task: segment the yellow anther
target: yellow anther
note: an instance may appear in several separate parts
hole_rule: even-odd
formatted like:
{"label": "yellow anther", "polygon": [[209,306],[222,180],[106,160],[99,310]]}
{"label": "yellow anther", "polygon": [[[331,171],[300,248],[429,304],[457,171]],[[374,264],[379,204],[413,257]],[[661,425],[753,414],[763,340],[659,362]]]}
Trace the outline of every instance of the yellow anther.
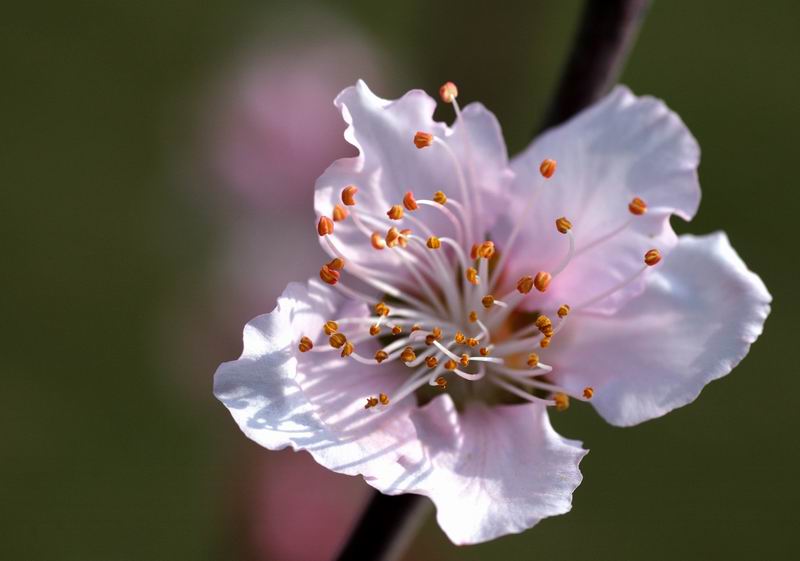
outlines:
{"label": "yellow anther", "polygon": [[454,360],[450,359],[446,361],[444,366],[446,370],[452,371],[456,369],[457,368],[457,364]]}
{"label": "yellow anther", "polygon": [[594,395],[594,391],[592,387],[585,387],[583,391],[583,397],[587,399],[591,399]]}
{"label": "yellow anther", "polygon": [[379,232],[373,232],[370,238],[372,247],[375,249],[380,250],[384,249],[386,247],[386,243],[383,237]]}
{"label": "yellow anther", "polygon": [[313,347],[313,343],[310,338],[306,336],[302,336],[298,345],[299,350],[304,353],[310,351]]}
{"label": "yellow anther", "polygon": [[466,340],[466,344],[471,347],[476,347],[479,343],[478,339],[474,338],[469,338]]}
{"label": "yellow anther", "polygon": [[558,392],[553,397],[555,402],[555,406],[558,411],[566,411],[569,407],[569,398],[566,394]]}
{"label": "yellow anther", "polygon": [[647,205],[640,197],[636,197],[629,203],[628,208],[631,213],[635,215],[642,215],[646,213],[647,209]]}
{"label": "yellow anther", "polygon": [[479,285],[479,279],[478,272],[474,267],[470,267],[465,270],[465,275],[468,281],[469,282],[474,285]]}
{"label": "yellow anther", "polygon": [[335,285],[339,281],[340,275],[339,271],[331,267],[328,264],[324,264],[320,270],[319,276],[324,282],[330,285]]}
{"label": "yellow anther", "polygon": [[542,348],[546,348],[550,346],[551,341],[551,337],[550,337],[545,336],[540,342],[540,347]]}
{"label": "yellow anther", "polygon": [[556,171],[557,165],[556,161],[552,159],[546,159],[541,162],[539,170],[542,176],[548,179],[552,177]]}
{"label": "yellow anther", "polygon": [[564,304],[559,307],[557,311],[557,315],[558,315],[560,319],[565,317],[569,314],[570,310],[570,306],[566,304]]}
{"label": "yellow anther", "polygon": [[344,204],[348,206],[354,206],[356,203],[355,196],[358,191],[357,187],[353,185],[349,185],[343,189],[341,195],[341,199]]}
{"label": "yellow anther", "polygon": [[456,343],[463,344],[466,340],[466,338],[464,334],[460,331],[456,331],[455,335],[454,336],[454,340]]}
{"label": "yellow anther", "polygon": [[446,390],[447,388],[447,379],[443,376],[438,376],[435,381],[437,386],[442,390]]}
{"label": "yellow anther", "polygon": [[658,249],[652,249],[647,251],[644,257],[644,261],[647,266],[653,266],[661,261],[661,255]]}
{"label": "yellow anther", "polygon": [[465,353],[461,355],[461,357],[459,361],[460,363],[463,367],[467,367],[469,365],[469,361],[470,359],[469,355]]}
{"label": "yellow anther", "polygon": [[435,192],[433,198],[433,200],[437,203],[441,205],[445,205],[447,201],[447,198],[444,192],[440,190]]}
{"label": "yellow anther", "polygon": [[381,327],[377,324],[370,325],[369,332],[371,336],[375,336],[379,335],[381,331]]}
{"label": "yellow anther", "polygon": [[393,220],[398,220],[402,219],[404,214],[404,210],[402,205],[393,205],[387,213],[386,213],[389,218]]}
{"label": "yellow anther", "polygon": [[335,270],[339,271],[343,269],[345,265],[345,260],[339,257],[336,257],[328,263],[327,264],[328,267],[334,270]]}
{"label": "yellow anther", "polygon": [[435,368],[438,364],[438,360],[436,357],[432,356],[428,356],[425,360],[426,366],[430,368]]}
{"label": "yellow anther", "polygon": [[369,409],[374,407],[378,405],[379,401],[377,398],[373,397],[369,397],[368,399],[367,397],[366,403],[364,407],[365,409]]}
{"label": "yellow anther", "polygon": [[495,245],[492,241],[487,241],[480,244],[477,249],[477,255],[482,258],[487,259],[491,259],[495,252]]}
{"label": "yellow anther", "polygon": [[422,327],[420,324],[413,324],[410,329],[410,332],[414,332],[419,331],[423,328]]}
{"label": "yellow anther", "polygon": [[434,137],[432,134],[421,131],[418,131],[415,135],[413,141],[416,147],[420,149],[431,146],[433,143]]}
{"label": "yellow anther", "polygon": [[490,308],[494,305],[495,299],[492,295],[485,295],[481,300],[481,302],[484,307],[488,309]]}
{"label": "yellow anther", "polygon": [[416,355],[412,347],[408,346],[403,349],[403,350],[400,356],[401,361],[407,363],[411,362],[416,359]]}
{"label": "yellow anther", "polygon": [[329,336],[332,335],[338,331],[338,324],[334,321],[330,320],[332,321],[328,321],[323,325],[323,329],[325,333],[325,334]]}
{"label": "yellow anther", "polygon": [[490,349],[486,347],[481,347],[479,350],[479,354],[482,356],[489,356],[490,352]]}
{"label": "yellow anther", "polygon": [[388,353],[382,350],[380,350],[376,352],[374,357],[376,361],[380,364],[381,363],[388,358]]}
{"label": "yellow anther", "polygon": [[388,316],[390,312],[390,308],[383,302],[379,302],[374,305],[374,310],[377,315],[384,316]]}
{"label": "yellow anther", "polygon": [[317,229],[320,236],[323,236],[332,234],[334,230],[334,224],[332,220],[326,216],[322,216],[319,220]]}
{"label": "yellow anther", "polygon": [[338,332],[331,335],[329,339],[330,345],[334,348],[341,348],[346,344],[347,340],[346,336]]}
{"label": "yellow anther", "polygon": [[448,81],[440,87],[439,91],[440,97],[444,103],[451,103],[457,98],[458,94],[458,90],[456,85],[452,82]]}
{"label": "yellow anther", "polygon": [[525,294],[529,293],[532,289],[534,285],[534,280],[532,276],[526,275],[519,279],[517,285],[517,289],[521,294]]}
{"label": "yellow anther", "polygon": [[400,326],[396,325],[392,327],[391,332],[394,335],[398,335],[402,333],[402,329]]}
{"label": "yellow anther", "polygon": [[436,340],[440,340],[442,337],[442,329],[439,327],[434,327],[431,332],[431,333],[434,337]]}
{"label": "yellow anther", "polygon": [[552,279],[552,277],[550,273],[542,271],[539,271],[534,278],[533,283],[537,290],[544,293],[547,289]]}
{"label": "yellow anther", "polygon": [[556,228],[560,233],[565,234],[570,231],[572,227],[572,223],[565,217],[561,217],[556,220]]}
{"label": "yellow anther", "polygon": [[408,243],[408,237],[411,235],[412,231],[411,229],[402,229],[404,230],[400,230],[400,236],[398,240],[399,245],[404,248],[407,247]]}
{"label": "yellow anther", "polygon": [[341,357],[346,357],[351,355],[354,351],[354,345],[349,341],[347,341],[344,345],[341,352]]}
{"label": "yellow anther", "polygon": [[397,246],[401,235],[399,230],[395,227],[391,227],[387,232],[385,239],[386,245],[391,248]]}
{"label": "yellow anther", "polygon": [[478,316],[477,312],[473,310],[469,314],[469,320],[472,324],[473,323],[477,322],[478,318]]}
{"label": "yellow anther", "polygon": [[345,220],[349,214],[347,210],[341,204],[335,204],[332,215],[333,216],[333,220],[337,222]]}
{"label": "yellow anther", "polygon": [[544,329],[552,328],[552,322],[548,316],[542,314],[537,317],[535,321],[535,326],[541,331],[546,330]]}
{"label": "yellow anther", "polygon": [[527,365],[532,368],[534,368],[538,366],[539,362],[539,357],[537,353],[533,352],[528,355],[527,361]]}
{"label": "yellow anther", "polygon": [[439,249],[441,246],[441,242],[439,238],[435,236],[430,236],[427,240],[426,244],[428,248],[433,249]]}
{"label": "yellow anther", "polygon": [[403,204],[407,211],[414,211],[418,209],[418,204],[414,197],[413,192],[407,191],[403,199]]}
{"label": "yellow anther", "polygon": [[388,405],[390,401],[388,395],[384,393],[380,393],[378,399],[381,405]]}

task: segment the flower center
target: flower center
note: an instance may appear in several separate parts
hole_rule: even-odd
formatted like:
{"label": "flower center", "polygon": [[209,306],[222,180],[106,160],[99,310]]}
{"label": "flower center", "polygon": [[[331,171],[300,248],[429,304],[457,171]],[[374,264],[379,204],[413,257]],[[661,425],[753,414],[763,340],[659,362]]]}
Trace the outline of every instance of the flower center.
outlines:
{"label": "flower center", "polygon": [[[647,205],[638,197],[629,202],[630,219],[577,249],[571,223],[566,217],[555,218],[555,228],[565,237],[563,259],[551,270],[524,275],[506,294],[495,293],[507,268],[507,260],[524,224],[519,220],[497,250],[494,241],[484,239],[468,134],[466,138],[467,170],[462,169],[461,163],[446,140],[424,132],[417,132],[412,140],[419,149],[438,147],[457,179],[458,193],[455,199],[438,190],[431,199],[416,199],[411,190],[381,216],[357,204],[358,187],[349,184],[341,192],[341,204],[336,204],[331,217],[321,216],[317,229],[332,260],[321,267],[320,278],[343,293],[348,298],[369,304],[372,316],[331,318],[322,327],[330,345],[315,348],[311,339],[304,335],[299,343],[300,352],[340,352],[342,359],[378,366],[399,361],[410,370],[408,377],[391,397],[384,392],[366,399],[366,410],[404,399],[429,386],[445,392],[455,379],[497,389],[521,399],[567,409],[570,398],[590,400],[595,390],[587,386],[580,394],[570,393],[550,379],[554,368],[540,359],[567,322],[568,316],[613,295],[661,259],[658,250],[647,251],[642,268],[626,280],[571,307],[566,302],[553,309],[530,314],[521,310],[523,301],[549,289],[575,257],[615,237],[647,211]],[[346,260],[341,240],[336,239],[334,223],[351,220],[364,237],[364,245],[400,264],[410,274],[402,279],[393,268],[368,267]],[[414,215],[426,206],[452,226],[452,237],[436,235],[425,222]],[[557,164],[553,159],[544,160],[539,169],[544,182],[555,175]],[[462,117],[452,88],[446,89],[442,87],[442,98],[453,105],[458,119]],[[372,296],[342,279],[343,271],[380,296]],[[528,200],[521,216],[529,216],[541,188]],[[361,344],[377,345],[379,349],[371,356],[358,352]]]}

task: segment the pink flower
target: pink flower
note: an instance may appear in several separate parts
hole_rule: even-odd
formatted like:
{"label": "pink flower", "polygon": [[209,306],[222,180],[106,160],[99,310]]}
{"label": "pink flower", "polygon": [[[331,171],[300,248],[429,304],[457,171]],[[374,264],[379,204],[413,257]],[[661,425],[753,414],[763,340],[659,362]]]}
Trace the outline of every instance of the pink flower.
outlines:
{"label": "pink flower", "polygon": [[331,260],[322,266],[319,280],[289,285],[272,313],[255,318],[245,328],[242,358],[219,366],[214,390],[246,435],[265,447],[304,449],[331,471],[363,475],[369,484],[386,494],[415,493],[429,496],[437,506],[439,524],[455,544],[476,543],[529,528],[545,517],[567,512],[581,475],[577,466],[586,452],[579,442],[562,438],[550,426],[546,407],[567,408],[570,398],[589,402],[613,425],[633,425],[692,402],[705,384],[726,374],[742,359],[761,331],[772,299],[760,279],[748,270],[722,234],[677,237],[668,223],[672,214],[690,220],[699,205],[698,145],[682,122],[658,100],[636,97],[622,87],[562,126],[547,132],[509,164],[498,123],[482,105],[473,103],[460,112],[453,128],[431,120],[436,102],[419,90],[394,101],[379,99],[361,82],[341,93],[336,102],[349,126],[345,135],[361,155],[333,163],[316,183],[317,232]]}

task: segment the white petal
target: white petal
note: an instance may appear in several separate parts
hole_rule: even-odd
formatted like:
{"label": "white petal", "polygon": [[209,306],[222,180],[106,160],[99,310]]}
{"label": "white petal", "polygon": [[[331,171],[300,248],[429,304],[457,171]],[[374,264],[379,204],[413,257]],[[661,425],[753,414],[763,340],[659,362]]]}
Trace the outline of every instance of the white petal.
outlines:
{"label": "white petal", "polygon": [[[577,251],[633,219],[629,228],[574,259],[566,270],[553,281],[547,293],[536,300],[527,300],[533,308],[544,309],[564,303],[577,304],[618,284],[641,268],[644,253],[654,247],[666,254],[677,240],[668,220],[673,213],[688,220],[695,214],[700,198],[697,170],[700,152],[697,143],[679,117],[658,100],[647,97],[637,97],[621,85],[605,98],[563,125],[546,132],[511,163],[516,175],[512,192],[518,202],[509,208],[524,225],[521,236],[512,251],[515,257],[509,281],[516,281],[521,275],[554,269],[566,253],[568,245],[565,236],[557,232],[554,221],[563,215],[572,221]],[[612,311],[642,289],[642,283],[633,283],[626,289],[592,307],[597,310]],[[539,174],[539,165],[544,158],[555,159],[558,164],[556,174],[547,181]],[[643,198],[650,210],[644,215],[635,217],[628,212],[628,203],[635,197]],[[531,213],[523,216],[525,202],[535,196],[536,203]],[[494,237],[502,250],[503,231]]]}
{"label": "white petal", "polygon": [[562,438],[551,427],[545,408],[537,404],[489,407],[479,403],[470,403],[462,413],[457,412],[449,395],[442,395],[412,416],[419,438],[426,450],[426,457],[410,469],[412,476],[397,485],[404,490],[429,496],[437,506],[437,522],[455,544],[475,544],[528,529],[546,517],[564,513],[570,510],[572,493],[582,480],[578,464],[587,451],[581,448],[580,443]]}
{"label": "white petal", "polygon": [[[337,160],[316,182],[315,207],[317,214],[330,216],[334,205],[339,203],[342,189],[351,184],[358,187],[357,204],[352,210],[359,213],[368,228],[385,234],[389,227],[408,228],[423,239],[431,235],[455,237],[456,231],[450,220],[440,211],[430,207],[422,207],[400,222],[388,220],[386,213],[392,205],[400,204],[406,191],[412,191],[417,199],[431,199],[436,191],[443,190],[449,198],[473,206],[472,222],[476,224],[474,238],[483,239],[478,233],[493,223],[495,215],[502,207],[500,199],[511,177],[505,147],[497,120],[482,106],[474,103],[463,110],[463,121],[451,128],[432,119],[436,102],[420,89],[411,91],[396,101],[385,100],[374,95],[362,80],[354,86],[345,89],[335,101],[348,125],[344,137],[361,152],[357,157]],[[390,250],[376,251],[370,245],[369,238],[356,228],[351,218],[335,224],[335,239],[349,261],[371,268],[394,269],[404,278],[407,274],[395,252]],[[455,158],[439,144],[418,150],[413,142],[416,131],[431,133],[448,144]],[[466,188],[469,201],[462,194],[462,185]]]}
{"label": "white petal", "polygon": [[[377,410],[364,410],[366,397],[383,392],[391,394],[405,378],[396,363],[370,366],[340,357],[338,351],[299,353],[297,346],[303,334],[314,340],[315,348],[327,347],[327,339],[320,327],[327,320],[343,317],[367,317],[366,306],[341,298],[336,291],[312,280],[307,286],[295,283],[289,285],[272,313],[260,316],[248,323],[244,331],[244,349],[240,359],[222,364],[215,375],[214,394],[229,410],[244,433],[258,444],[270,449],[280,449],[288,446],[309,451],[320,464],[334,471],[349,474],[363,474],[372,485],[380,489],[392,483],[405,470],[396,460],[401,456],[421,453],[409,415],[414,405],[410,400]],[[374,348],[365,343],[355,347],[369,357]]]}
{"label": "white petal", "polygon": [[612,316],[575,314],[554,339],[545,359],[554,366],[554,378],[572,391],[580,393],[585,386],[592,386],[595,391],[592,402],[601,415],[612,424],[623,426],[632,425],[657,417],[693,401],[706,384],[729,373],[743,358],[762,331],[770,306],[771,297],[760,278],[747,269],[722,232],[702,237],[682,236],[676,248],[647,278],[645,291]]}

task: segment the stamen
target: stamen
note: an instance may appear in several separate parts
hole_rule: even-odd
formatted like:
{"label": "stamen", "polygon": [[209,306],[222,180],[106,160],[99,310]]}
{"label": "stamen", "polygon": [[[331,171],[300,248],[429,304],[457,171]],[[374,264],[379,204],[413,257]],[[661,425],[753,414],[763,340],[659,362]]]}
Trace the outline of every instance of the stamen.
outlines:
{"label": "stamen", "polygon": [[447,388],[447,379],[443,376],[438,376],[435,381],[436,385],[442,390],[446,390]]}
{"label": "stamen", "polygon": [[556,228],[560,233],[565,234],[570,231],[572,227],[572,223],[565,217],[561,217],[556,220]]}
{"label": "stamen", "polygon": [[441,242],[439,238],[435,236],[430,236],[427,240],[426,244],[428,248],[433,249],[439,249],[441,246]]}
{"label": "stamen", "polygon": [[430,368],[435,368],[438,364],[438,359],[434,356],[428,356],[425,360],[426,366]]}
{"label": "stamen", "polygon": [[520,278],[517,284],[517,290],[522,294],[526,294],[530,292],[534,285],[534,280],[532,276],[527,275]]}
{"label": "stamen", "polygon": [[347,218],[349,214],[347,210],[340,204],[335,204],[332,215],[334,221],[342,221]]}
{"label": "stamen", "polygon": [[340,257],[336,257],[327,264],[328,267],[334,270],[340,271],[344,268],[345,264],[344,259]]}
{"label": "stamen", "polygon": [[388,396],[384,393],[380,393],[378,399],[381,405],[388,405],[390,400]]}
{"label": "stamen", "polygon": [[373,232],[370,238],[372,247],[377,250],[381,250],[386,247],[386,243],[382,235],[378,232]]}
{"label": "stamen", "polygon": [[413,141],[416,147],[420,149],[428,147],[432,145],[434,141],[434,137],[432,134],[421,131],[418,131],[415,135]]}
{"label": "stamen", "polygon": [[594,396],[594,391],[592,387],[588,387],[584,388],[583,393],[584,398],[589,399],[590,399]]}
{"label": "stamen", "polygon": [[317,229],[320,236],[324,236],[332,234],[334,230],[334,224],[332,220],[326,216],[321,216],[319,220]]}
{"label": "stamen", "polygon": [[486,241],[477,246],[476,253],[479,257],[487,260],[491,259],[494,254],[496,250],[495,245],[492,241]]}
{"label": "stamen", "polygon": [[394,335],[398,335],[402,333],[402,328],[398,325],[394,325],[391,329],[392,334]]}
{"label": "stamen", "polygon": [[563,318],[567,316],[569,314],[570,310],[570,306],[566,304],[562,304],[558,309],[557,314],[559,318]]}
{"label": "stamen", "polygon": [[323,330],[327,336],[332,335],[338,331],[338,326],[337,322],[331,320],[326,322],[323,326]]}
{"label": "stamen", "polygon": [[553,397],[555,404],[556,409],[561,412],[566,411],[569,407],[569,397],[564,393],[556,393]]}
{"label": "stamen", "polygon": [[381,328],[379,324],[374,324],[370,326],[369,331],[370,335],[375,336],[379,335],[381,331]]}
{"label": "stamen", "polygon": [[393,220],[398,220],[402,219],[404,214],[404,210],[402,205],[393,205],[387,213],[386,213],[389,218]]}
{"label": "stamen", "polygon": [[357,187],[353,185],[349,185],[343,189],[341,195],[341,199],[344,204],[348,206],[354,206],[356,203],[355,196],[358,191]]}
{"label": "stamen", "polygon": [[346,335],[337,332],[330,336],[329,341],[330,345],[334,348],[338,349],[344,346],[347,341]]}
{"label": "stamen", "polygon": [[410,346],[405,347],[400,356],[400,360],[405,363],[409,363],[413,361],[417,358],[413,348]]}
{"label": "stamen", "polygon": [[647,266],[653,266],[661,261],[661,256],[660,252],[656,249],[652,249],[647,251],[644,257],[644,261]]}
{"label": "stamen", "polygon": [[549,179],[553,176],[556,170],[557,164],[556,160],[550,159],[544,159],[540,165],[539,170],[541,174],[544,178]]}
{"label": "stamen", "polygon": [[449,360],[445,362],[444,366],[446,370],[452,371],[456,370],[457,366],[456,360],[450,359]]}
{"label": "stamen", "polygon": [[306,336],[302,336],[298,345],[299,351],[304,353],[310,351],[313,347],[313,343],[310,338]]}
{"label": "stamen", "polygon": [[647,210],[647,205],[640,197],[636,197],[629,203],[628,207],[630,212],[635,215],[641,215],[645,214]]}
{"label": "stamen", "polygon": [[547,289],[552,279],[552,275],[550,273],[543,271],[539,271],[536,275],[533,281],[534,286],[541,292],[545,292]]}
{"label": "stamen", "polygon": [[324,282],[330,285],[336,285],[340,278],[340,272],[329,265],[325,263],[320,270],[319,276]]}
{"label": "stamen", "polygon": [[374,357],[378,364],[382,363],[382,362],[388,358],[388,353],[382,350],[380,350],[376,352]]}
{"label": "stamen", "polygon": [[374,307],[375,313],[380,316],[388,316],[390,312],[390,308],[383,302],[378,302]]}
{"label": "stamen", "polygon": [[526,362],[528,366],[532,368],[536,368],[539,364],[539,357],[537,353],[533,352],[529,354]]}
{"label": "stamen", "polygon": [[341,352],[341,357],[344,358],[349,356],[353,354],[354,350],[354,346],[352,342],[348,341],[344,344],[344,345]]}
{"label": "stamen", "polygon": [[472,284],[477,286],[479,283],[479,277],[478,272],[474,267],[470,267],[466,269],[465,274],[466,279]]}
{"label": "stamen", "polygon": [[365,409],[369,409],[374,407],[378,405],[379,401],[377,398],[373,397],[369,397],[366,399],[366,403],[364,407]]}
{"label": "stamen", "polygon": [[440,87],[439,92],[441,98],[443,102],[447,103],[451,103],[457,98],[458,94],[458,90],[456,86],[453,82],[448,81]]}
{"label": "stamen", "polygon": [[447,197],[444,192],[440,190],[434,193],[433,200],[437,203],[441,205],[445,205],[447,202]]}
{"label": "stamen", "polygon": [[403,199],[403,204],[407,211],[414,211],[418,209],[418,205],[414,197],[413,192],[407,191]]}
{"label": "stamen", "polygon": [[481,300],[482,305],[487,309],[491,308],[495,303],[495,298],[491,295],[485,295]]}

